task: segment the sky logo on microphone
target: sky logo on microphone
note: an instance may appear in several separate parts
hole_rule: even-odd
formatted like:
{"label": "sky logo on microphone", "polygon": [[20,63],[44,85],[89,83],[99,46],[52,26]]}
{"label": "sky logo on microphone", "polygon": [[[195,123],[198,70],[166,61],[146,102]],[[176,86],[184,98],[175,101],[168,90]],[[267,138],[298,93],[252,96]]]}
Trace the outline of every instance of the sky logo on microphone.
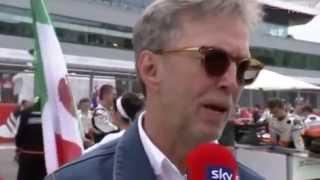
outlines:
{"label": "sky logo on microphone", "polygon": [[232,180],[233,176],[231,169],[219,166],[212,166],[208,168],[207,179],[208,180]]}

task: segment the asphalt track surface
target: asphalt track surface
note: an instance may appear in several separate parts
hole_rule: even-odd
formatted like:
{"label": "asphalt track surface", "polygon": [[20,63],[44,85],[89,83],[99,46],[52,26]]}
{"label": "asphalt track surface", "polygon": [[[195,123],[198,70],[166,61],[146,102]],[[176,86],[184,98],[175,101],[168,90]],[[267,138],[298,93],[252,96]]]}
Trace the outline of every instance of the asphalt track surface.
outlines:
{"label": "asphalt track surface", "polygon": [[16,180],[16,176],[17,172],[18,164],[14,161],[15,147],[13,144],[0,144],[0,180]]}

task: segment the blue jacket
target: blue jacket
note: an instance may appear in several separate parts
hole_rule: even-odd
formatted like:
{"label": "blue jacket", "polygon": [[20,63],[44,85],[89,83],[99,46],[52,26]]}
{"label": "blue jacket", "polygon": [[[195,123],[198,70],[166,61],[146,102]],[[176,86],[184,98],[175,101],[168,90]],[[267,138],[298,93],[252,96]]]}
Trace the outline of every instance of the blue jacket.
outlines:
{"label": "blue jacket", "polygon": [[[156,177],[142,145],[138,131],[138,123],[136,122],[132,127],[127,130],[123,137],[104,145],[97,149],[81,157],[77,160],[64,166],[45,178],[45,180],[156,180]],[[240,179],[243,180],[265,180],[263,178],[250,169],[239,163]]]}

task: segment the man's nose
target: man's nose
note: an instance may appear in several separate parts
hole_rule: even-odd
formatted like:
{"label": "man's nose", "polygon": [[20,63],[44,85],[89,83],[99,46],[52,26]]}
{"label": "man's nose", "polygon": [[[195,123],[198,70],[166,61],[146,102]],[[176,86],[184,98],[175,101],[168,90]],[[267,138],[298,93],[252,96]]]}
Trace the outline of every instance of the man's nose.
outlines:
{"label": "man's nose", "polygon": [[235,63],[231,63],[228,67],[227,69],[221,77],[219,78],[218,85],[219,88],[224,90],[227,93],[231,93],[238,89],[239,87],[239,85],[237,79],[237,67]]}

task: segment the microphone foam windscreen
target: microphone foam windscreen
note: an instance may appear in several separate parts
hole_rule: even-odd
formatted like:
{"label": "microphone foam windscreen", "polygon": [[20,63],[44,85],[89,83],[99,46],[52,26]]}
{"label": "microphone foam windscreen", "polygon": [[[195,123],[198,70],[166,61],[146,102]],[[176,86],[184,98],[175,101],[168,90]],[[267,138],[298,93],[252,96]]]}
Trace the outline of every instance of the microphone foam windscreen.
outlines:
{"label": "microphone foam windscreen", "polygon": [[238,180],[239,176],[238,175],[238,168],[237,163],[231,151],[224,147],[218,144],[212,144],[204,144],[200,145],[190,152],[187,156],[186,165],[187,163],[187,174],[188,180]]}

